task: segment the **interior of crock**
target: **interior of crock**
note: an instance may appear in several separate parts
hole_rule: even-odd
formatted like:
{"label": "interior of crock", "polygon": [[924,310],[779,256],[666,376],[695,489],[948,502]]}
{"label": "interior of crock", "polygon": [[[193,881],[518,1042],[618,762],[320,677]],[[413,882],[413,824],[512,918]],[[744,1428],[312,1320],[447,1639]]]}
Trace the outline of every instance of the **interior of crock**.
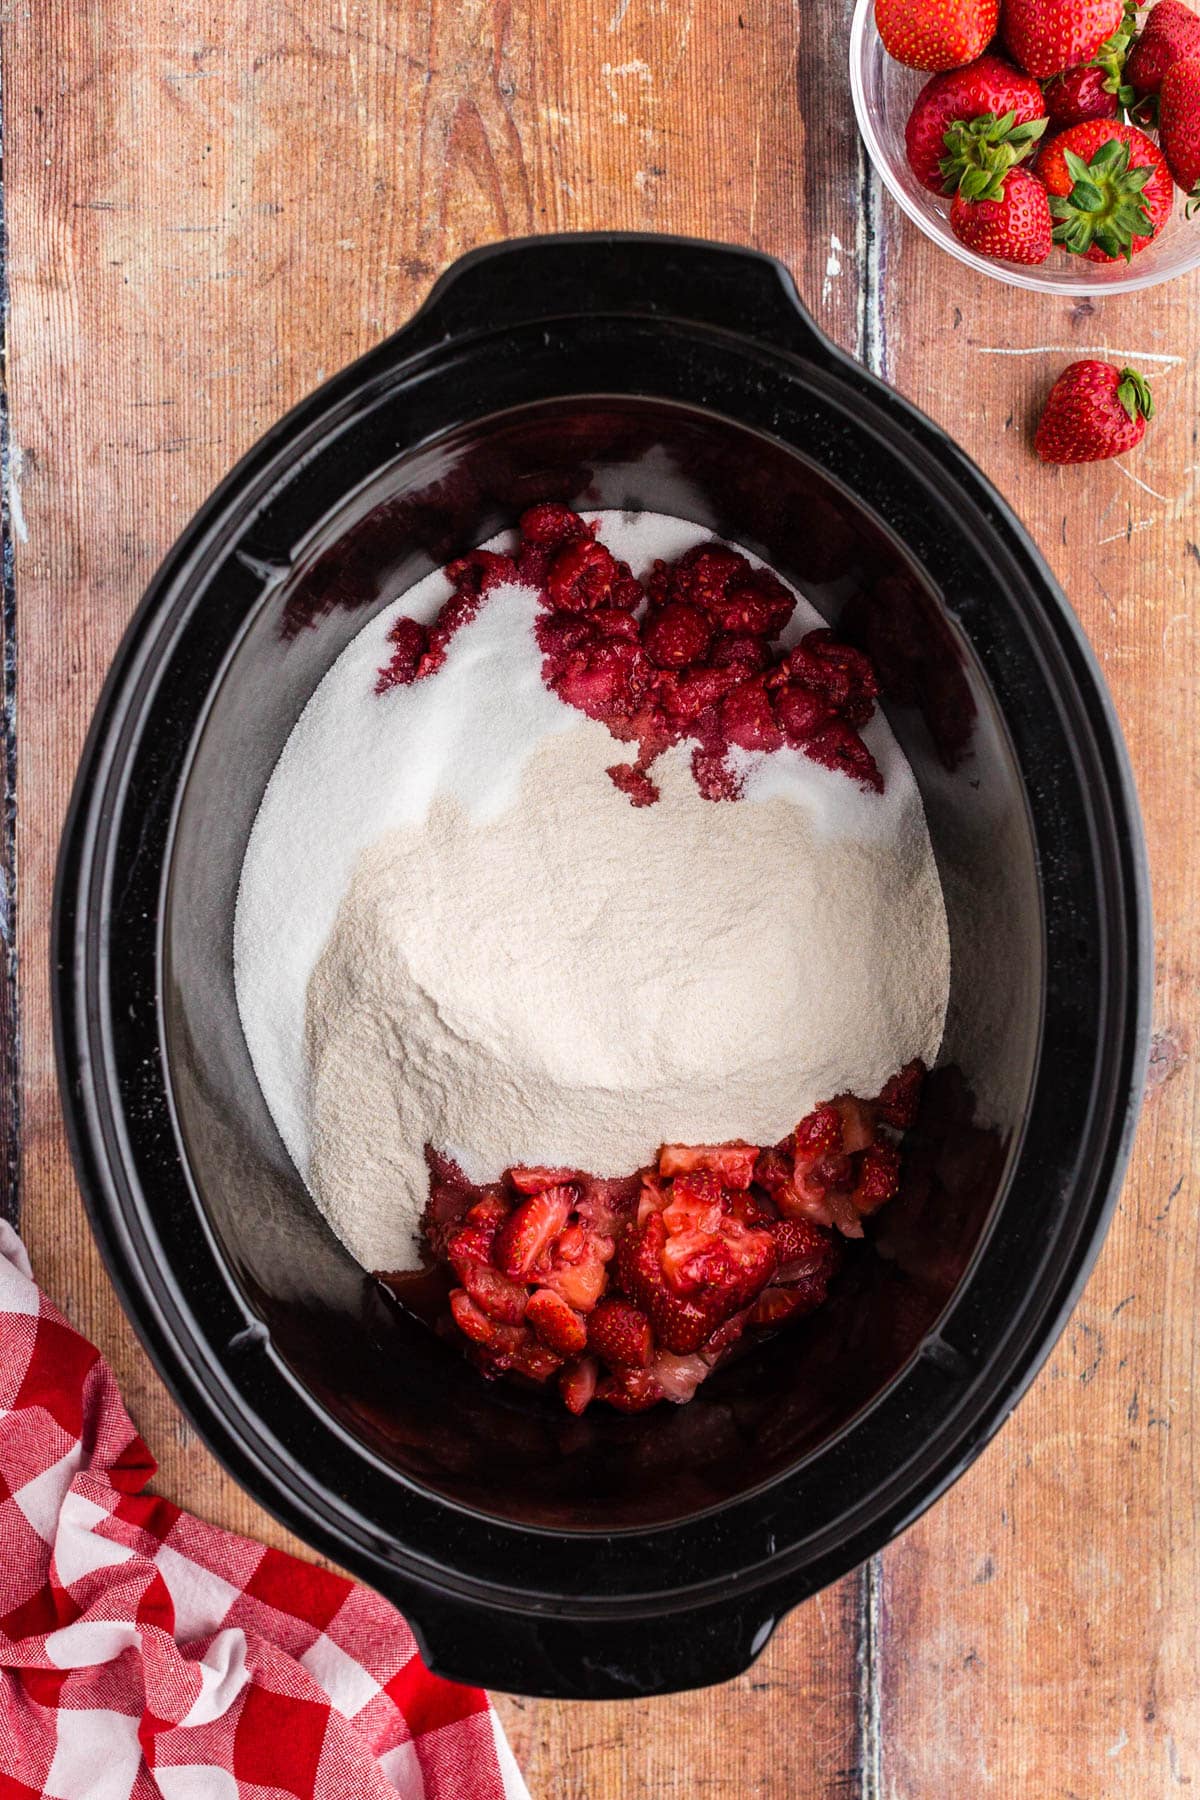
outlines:
{"label": "interior of crock", "polygon": [[[190,1172],[232,1270],[292,1371],[343,1426],[403,1473],[478,1509],[530,1523],[611,1529],[684,1516],[752,1489],[810,1453],[861,1410],[903,1367],[950,1298],[995,1204],[1031,1089],[1042,978],[1042,934],[1033,844],[1018,772],[984,676],[952,616],[954,596],[935,593],[893,537],[813,463],[781,443],[699,410],[655,401],[607,398],[538,404],[462,427],[398,461],[327,517],[248,622],[210,705],[178,813],[165,916],[164,1022],[169,1076]],[[352,635],[381,607],[431,568],[510,524],[531,501],[553,497],[578,506],[647,508],[686,516],[764,555],[801,588],[840,634],[868,649],[880,670],[887,713],[920,782],[950,917],[953,973],[946,1041],[913,1137],[905,1193],[852,1256],[829,1305],[807,1322],[716,1373],[689,1405],[625,1419],[598,1407],[573,1420],[552,1397],[489,1383],[375,1286],[328,1231],[284,1151],[256,1083],[236,1012],[231,921],[249,828],[277,756],[310,694]]]}

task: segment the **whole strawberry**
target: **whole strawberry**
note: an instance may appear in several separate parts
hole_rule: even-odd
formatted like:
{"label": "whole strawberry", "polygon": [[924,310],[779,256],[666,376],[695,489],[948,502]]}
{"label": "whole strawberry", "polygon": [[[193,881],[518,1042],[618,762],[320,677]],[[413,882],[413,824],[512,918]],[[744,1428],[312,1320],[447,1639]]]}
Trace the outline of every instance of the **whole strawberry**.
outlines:
{"label": "whole strawberry", "polygon": [[1002,32],[1009,49],[1021,67],[1042,80],[1089,61],[1106,41],[1120,31],[1124,18],[1124,0],[1004,0]]}
{"label": "whole strawberry", "polygon": [[[968,165],[1004,145],[1015,153],[1003,160],[1006,167],[1029,152],[1035,139],[1018,137],[1019,128],[1045,118],[1046,108],[1039,83],[996,56],[986,55],[963,68],[934,75],[919,93],[906,126],[906,151],[910,167],[925,187],[936,193],[952,192]],[[947,134],[953,126],[964,128],[965,136],[957,153],[947,145]],[[948,156],[963,156],[962,166],[949,172],[943,167]],[[1011,116],[1012,124],[1003,132],[999,127]]]}
{"label": "whole strawberry", "polygon": [[1119,118],[1136,97],[1128,83],[1125,72],[1127,57],[1133,34],[1133,20],[1127,9],[1121,28],[1115,35],[1104,42],[1089,63],[1069,68],[1051,79],[1045,86],[1045,104],[1050,119],[1060,125],[1069,126],[1100,118]]}
{"label": "whole strawberry", "polygon": [[886,50],[895,60],[918,70],[939,71],[960,67],[979,58],[996,34],[1001,0],[926,0],[876,0],[876,25]]}
{"label": "whole strawberry", "polygon": [[1053,247],[1053,224],[1045,187],[1032,175],[1019,166],[1011,168],[1003,178],[999,197],[974,200],[961,192],[954,197],[949,222],[958,239],[979,254],[1021,264],[1037,264],[1045,261]]}
{"label": "whole strawberry", "polygon": [[1126,78],[1138,99],[1158,95],[1167,72],[1173,64],[1183,59],[1200,56],[1200,17],[1181,0],[1160,0],[1152,9],[1127,61]]}
{"label": "whole strawberry", "polygon": [[1137,128],[1117,121],[1096,120],[1070,128],[1044,144],[1037,158],[1036,173],[1050,191],[1050,209],[1055,219],[1054,241],[1072,252],[1096,261],[1128,260],[1145,248],[1170,217],[1173,204],[1173,187],[1169,168],[1158,146]]}
{"label": "whole strawberry", "polygon": [[1053,385],[1037,428],[1034,448],[1041,459],[1050,463],[1067,464],[1101,460],[1124,453],[1142,441],[1148,420],[1154,416],[1154,405],[1147,383],[1136,371],[1095,360],[1083,360],[1070,365]]}
{"label": "whole strawberry", "polygon": [[1159,126],[1161,148],[1175,183],[1189,196],[1188,215],[1200,204],[1200,56],[1177,61],[1166,73],[1161,87]]}

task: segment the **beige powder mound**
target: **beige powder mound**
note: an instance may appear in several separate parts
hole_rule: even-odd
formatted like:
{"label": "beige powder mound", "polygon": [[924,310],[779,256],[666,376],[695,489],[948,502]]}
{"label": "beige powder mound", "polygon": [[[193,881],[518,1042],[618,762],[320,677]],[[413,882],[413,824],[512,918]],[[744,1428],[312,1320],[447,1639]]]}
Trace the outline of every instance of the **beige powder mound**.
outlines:
{"label": "beige powder mound", "polygon": [[813,1106],[843,1090],[870,1096],[913,1055],[932,1062],[941,1040],[949,987],[949,950],[942,894],[917,791],[909,779],[899,817],[880,835],[831,832],[820,811],[781,797],[713,804],[700,797],[680,748],[655,767],[663,801],[635,810],[603,773],[617,748],[604,728],[590,723],[544,743],[525,765],[518,801],[492,822],[474,822],[455,798],[437,798],[423,826],[392,831],[362,853],[307,991],[306,1030],[312,1141],[309,1183],[337,1233],[366,1268],[413,1268],[428,1185],[422,1150],[427,1141],[455,1155],[476,1180],[523,1161],[570,1165],[609,1175],[633,1171],[664,1141],[779,1140]]}

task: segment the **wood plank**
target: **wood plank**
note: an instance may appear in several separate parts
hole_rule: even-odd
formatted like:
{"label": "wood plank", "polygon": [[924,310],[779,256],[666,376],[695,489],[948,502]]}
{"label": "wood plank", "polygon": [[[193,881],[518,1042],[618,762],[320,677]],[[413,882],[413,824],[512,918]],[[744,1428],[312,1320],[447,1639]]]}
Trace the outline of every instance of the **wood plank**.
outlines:
{"label": "wood plank", "polygon": [[[785,256],[830,330],[852,346],[860,335],[860,164],[840,76],[846,0],[829,1],[819,33],[788,0],[700,6],[696,0],[590,0],[567,11],[546,0],[519,9],[503,0],[371,0],[320,16],[297,4],[265,12],[249,0],[106,0],[91,8],[9,8],[0,24],[6,100],[6,175],[13,250],[13,437],[22,454],[20,494],[30,535],[16,558],[21,630],[20,835],[25,1231],[41,1281],[111,1360],[137,1422],[161,1459],[159,1489],[221,1523],[286,1544],[288,1537],[231,1485],[176,1413],[119,1310],[81,1214],[58,1120],[45,975],[48,907],[58,832],[79,748],[104,671],[145,580],[187,516],[243,448],[317,380],[402,323],[439,269],[474,243],[544,229],[636,226],[759,244]],[[858,1793],[861,1580],[854,1578],[789,1620],[752,1676],[714,1695],[603,1710],[541,1704],[508,1710],[518,1748],[530,1756],[535,1792],[608,1793]],[[803,38],[803,106],[797,107],[796,70]]]}
{"label": "wood plank", "polygon": [[[1127,735],[1145,810],[1159,938],[1153,1083],[1114,1230],[1080,1306],[1037,1386],[972,1473],[883,1559],[878,1624],[882,1694],[878,1792],[924,1800],[959,1791],[979,1800],[1029,1794],[1053,1800],[1166,1796],[1200,1778],[1197,1490],[1191,1453],[1197,1422],[1194,1379],[1198,1083],[1190,1037],[1200,976],[1197,761],[1200,573],[1196,420],[1199,398],[1195,278],[1146,294],[1079,303],[1021,295],[960,271],[909,232],[893,250],[885,306],[892,375],[901,389],[953,431],[1015,503],[1058,574],[1100,655]],[[1052,380],[1074,356],[1098,351],[1132,361],[1153,379],[1161,411],[1141,451],[1120,462],[1058,472],[1041,466],[1029,451],[1029,418]],[[921,292],[919,325],[904,298]]]}

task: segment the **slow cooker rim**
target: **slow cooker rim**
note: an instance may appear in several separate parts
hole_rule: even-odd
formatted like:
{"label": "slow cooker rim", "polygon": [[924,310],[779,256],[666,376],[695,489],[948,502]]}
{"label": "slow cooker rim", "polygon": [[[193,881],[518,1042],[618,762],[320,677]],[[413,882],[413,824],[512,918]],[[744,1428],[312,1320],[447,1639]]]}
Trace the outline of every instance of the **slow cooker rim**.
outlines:
{"label": "slow cooker rim", "polygon": [[[153,647],[148,638],[142,641],[156,608],[168,606],[170,595],[183,579],[181,568],[189,553],[197,552],[206,526],[214,523],[224,504],[241,489],[240,470],[231,475],[194,520],[148,590],[105,691],[84,759],[67,829],[57,897],[55,941],[59,947],[62,982],[54,984],[57,1037],[66,1095],[70,1096],[71,1087],[66,1060],[67,1042],[77,1042],[77,1007],[68,1006],[66,996],[72,973],[78,983],[80,974],[72,932],[72,914],[68,895],[78,883],[82,870],[82,846],[78,839],[89,812],[88,777],[95,781],[100,771],[102,746],[113,751],[118,690],[128,691],[139,650],[149,655]],[[1098,668],[1072,614],[1026,534],[968,459],[895,395],[879,391],[873,380],[832,350],[826,359],[845,364],[855,378],[855,386],[864,385],[873,403],[890,402],[907,415],[910,428],[915,420],[927,446],[945,461],[948,450],[957,472],[966,476],[976,488],[981,500],[988,500],[997,510],[995,528],[1007,527],[1010,552],[1023,553],[1030,563],[1034,587],[1051,594],[1057,603],[1056,625],[1061,637],[1064,632],[1077,656],[1082,656],[1085,678],[1080,689],[1091,704],[1099,702],[1105,729],[1096,733],[1097,747],[1116,757],[1115,783],[1121,797],[1126,824],[1133,823],[1133,837],[1126,845],[1125,869],[1133,902],[1128,914],[1135,946],[1144,952],[1149,941],[1146,932],[1138,933],[1138,920],[1144,917],[1145,892],[1137,857],[1137,814],[1128,768],[1119,749],[1120,742]],[[128,1241],[119,1242],[110,1227],[125,1220],[113,1210],[114,1196],[106,1192],[103,1204],[99,1198],[106,1185],[102,1161],[93,1165],[98,1120],[84,1120],[78,1100],[73,1107],[69,1098],[66,1108],[73,1149],[91,1215],[128,1311],[142,1332],[144,1315],[135,1302],[135,1294],[144,1302],[146,1297]],[[1097,1187],[1102,1202],[1080,1235],[1088,1251],[1077,1264],[1052,1325],[1044,1323],[1040,1332],[1041,1352],[1000,1406],[1001,1412],[1023,1389],[1057,1337],[1062,1315],[1072,1305],[1100,1242],[1100,1227],[1115,1201],[1116,1181],[1128,1147],[1129,1125],[1133,1109],[1132,1098],[1120,1123],[1107,1173]],[[259,458],[259,468],[266,468],[288,436],[284,419],[250,455],[247,464],[271,447],[266,464]],[[1133,1017],[1130,1069],[1135,1067],[1137,1043],[1143,1038],[1147,988],[1144,981],[1136,983],[1142,1017]],[[174,1381],[167,1375],[162,1363],[178,1355],[178,1344],[164,1328],[161,1349],[155,1359],[173,1391],[182,1399]],[[951,1465],[934,1492],[926,1492],[922,1505],[936,1497],[974,1454],[969,1448],[963,1457],[951,1457]],[[318,390],[289,419],[322,411],[324,390]],[[302,1509],[306,1536],[322,1528],[314,1515]],[[334,378],[333,387],[342,384],[344,394],[353,391],[352,370]],[[335,1556],[344,1552],[345,1545],[335,1540],[325,1545]],[[1141,976],[1146,976],[1145,954],[1135,958]],[[246,1482],[262,1498],[260,1482]],[[196,1408],[194,1394],[186,1409],[194,1415]],[[221,1453],[227,1462],[239,1460],[228,1455],[228,1446]],[[1127,1091],[1124,1083],[1113,1082],[1115,1091]],[[990,1436],[993,1426],[981,1427],[983,1437]],[[89,1019],[88,1036],[94,1031],[95,1021]],[[372,352],[367,360],[378,357],[381,352]],[[528,1597],[520,1605],[528,1611]],[[90,798],[94,800],[97,789],[93,786]],[[182,1373],[190,1374],[185,1361]],[[122,1272],[117,1280],[117,1264]]]}

